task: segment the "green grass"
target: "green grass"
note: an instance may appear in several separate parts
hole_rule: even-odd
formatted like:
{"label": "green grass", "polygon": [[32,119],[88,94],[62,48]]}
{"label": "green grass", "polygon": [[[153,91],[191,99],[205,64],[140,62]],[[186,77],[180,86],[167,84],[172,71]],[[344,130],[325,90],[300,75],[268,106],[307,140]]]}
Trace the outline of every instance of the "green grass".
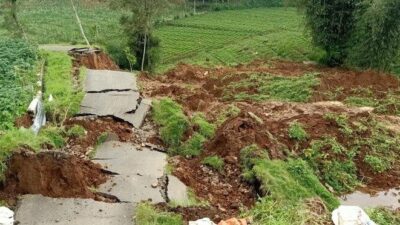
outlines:
{"label": "green grass", "polygon": [[[45,99],[48,99],[51,94],[54,100],[50,102],[48,100],[46,103],[47,110],[50,114],[53,122],[62,122],[61,120],[67,116],[71,116],[79,112],[80,104],[83,98],[84,94],[81,87],[75,88],[73,84],[73,79],[71,73],[72,64],[71,59],[66,53],[52,52],[47,52],[43,55],[46,59],[47,65],[47,70],[45,76]],[[81,84],[86,71],[81,72]]]}
{"label": "green grass", "polygon": [[[272,100],[282,101],[303,102],[307,102],[313,93],[313,88],[319,84],[319,80],[315,74],[308,74],[298,77],[291,77],[279,76],[268,74],[252,74],[248,77],[236,82],[230,83],[224,91],[224,98],[236,100],[240,101],[245,100],[257,101]],[[252,93],[251,89],[256,91],[256,93]],[[230,75],[234,77],[239,75]]]}
{"label": "green grass", "polygon": [[136,224],[145,225],[183,225],[183,221],[180,215],[172,214],[174,213],[162,212],[158,210],[157,210],[152,206],[148,203],[139,203],[137,206],[136,211],[135,222]]}
{"label": "green grass", "polygon": [[167,98],[164,98],[155,102],[153,105],[153,119],[157,125],[161,126],[160,131],[161,137],[165,144],[169,145],[171,147],[178,147],[181,143],[183,136],[189,125],[188,118],[184,114],[182,109],[180,105],[175,102],[171,99]]}
{"label": "green grass", "polygon": [[199,133],[205,137],[207,138],[211,138],[213,137],[215,133],[216,127],[215,125],[208,122],[205,117],[204,114],[200,113],[197,113],[193,116],[192,120],[192,124],[197,128]]}
{"label": "green grass", "polygon": [[192,156],[197,156],[201,154],[203,147],[203,145],[207,139],[202,135],[198,133],[194,133],[193,136],[186,141],[182,143],[179,147],[177,147],[170,149],[170,150],[173,155]]}
{"label": "green grass", "polygon": [[390,211],[389,209],[383,208],[375,208],[371,209],[368,209],[367,212],[369,216],[376,224],[383,225],[389,225],[400,224],[400,212]]}
{"label": "green grass", "polygon": [[224,160],[218,156],[210,156],[205,158],[204,158],[202,162],[204,165],[208,166],[213,169],[220,172],[223,171],[224,167]]}
{"label": "green grass", "polygon": [[86,132],[85,128],[80,125],[79,125],[76,124],[71,127],[70,127],[66,133],[68,137],[83,138],[86,134],[87,130]]}
{"label": "green grass", "polygon": [[260,185],[260,190],[263,196],[258,203],[254,207],[243,215],[253,217],[255,224],[270,224],[274,225],[295,224],[324,224],[327,220],[327,215],[313,216],[310,212],[313,210],[308,208],[306,202],[315,199],[321,199],[330,211],[339,205],[339,201],[321,184],[318,178],[306,162],[300,159],[284,161],[280,160],[270,160],[262,155],[264,151],[254,145],[244,148],[241,152],[241,160],[247,174],[243,177],[249,181],[254,182],[256,179]]}
{"label": "green grass", "polygon": [[289,136],[290,138],[299,141],[304,141],[308,138],[308,134],[307,133],[304,129],[302,124],[298,122],[293,122],[295,123],[290,124],[289,131],[288,130]]}

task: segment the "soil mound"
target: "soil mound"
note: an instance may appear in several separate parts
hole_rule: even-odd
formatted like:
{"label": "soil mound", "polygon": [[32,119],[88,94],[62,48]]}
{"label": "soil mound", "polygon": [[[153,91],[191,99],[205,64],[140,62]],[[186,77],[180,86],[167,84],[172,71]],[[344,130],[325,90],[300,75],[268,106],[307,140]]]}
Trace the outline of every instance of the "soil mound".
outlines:
{"label": "soil mound", "polygon": [[68,197],[91,198],[95,198],[96,194],[89,189],[95,187],[107,181],[107,177],[99,165],[91,162],[80,159],[76,157],[59,152],[43,152],[36,154],[24,151],[19,153],[15,153],[10,159],[8,163],[8,169],[5,175],[5,182],[2,189],[3,195],[14,196],[22,194],[40,194],[51,197]]}

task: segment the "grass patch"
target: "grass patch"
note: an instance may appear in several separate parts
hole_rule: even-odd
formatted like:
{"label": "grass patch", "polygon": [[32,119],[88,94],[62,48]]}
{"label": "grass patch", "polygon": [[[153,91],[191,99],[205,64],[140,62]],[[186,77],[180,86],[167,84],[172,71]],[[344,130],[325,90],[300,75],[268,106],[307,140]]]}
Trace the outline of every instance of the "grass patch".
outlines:
{"label": "grass patch", "polygon": [[308,138],[308,134],[307,133],[304,129],[302,124],[298,122],[293,122],[295,123],[290,124],[288,133],[290,138],[299,141],[304,141]]}
{"label": "grass patch", "polygon": [[162,212],[156,209],[148,203],[139,203],[137,206],[136,211],[136,215],[135,220],[136,224],[145,225],[182,225],[183,221],[181,216],[176,214],[166,212]]}
{"label": "grass patch", "polygon": [[310,148],[306,149],[304,152],[305,157],[310,164],[314,169],[320,179],[339,193],[351,191],[360,183],[357,178],[357,169],[353,160],[357,153],[350,151],[338,142],[335,138],[329,137],[325,137],[320,140],[315,140],[311,142]]}
{"label": "grass patch", "polygon": [[348,118],[346,115],[342,114],[339,114],[329,113],[323,116],[327,120],[335,122],[340,128],[339,128],[342,133],[348,136],[352,135],[353,131],[348,122]]}
{"label": "grass patch", "polygon": [[371,90],[368,89],[363,91],[358,90],[354,90],[354,95],[349,96],[344,100],[347,105],[361,107],[373,107],[377,113],[385,114],[389,114],[400,115],[400,90],[389,90],[383,98],[377,99],[374,95]]}
{"label": "grass patch", "polygon": [[[46,59],[47,67],[47,72],[45,76],[46,94],[45,98],[48,99],[51,94],[54,100],[50,102],[47,100],[46,105],[47,110],[51,116],[52,121],[58,123],[63,122],[63,119],[67,117],[75,114],[79,112],[80,104],[83,98],[84,94],[82,90],[82,87],[76,88],[73,85],[72,77],[71,72],[72,65],[71,58],[66,53],[52,52],[47,52],[43,55]],[[83,77],[80,78],[83,80]],[[83,74],[80,75],[84,76]]]}
{"label": "grass patch", "polygon": [[172,154],[174,155],[191,156],[196,156],[200,155],[203,147],[203,145],[207,139],[205,137],[198,133],[194,133],[194,135],[189,139],[183,143],[178,147],[177,147],[170,149]]}
{"label": "grass patch", "polygon": [[180,105],[179,105],[171,99],[167,98],[164,98],[160,100],[153,103],[153,119],[157,125],[161,126],[160,131],[162,140],[169,146],[174,148],[178,147],[181,143],[183,136],[189,125],[188,118],[184,114],[182,109]]}
{"label": "grass patch", "polygon": [[269,74],[261,74],[253,74],[246,78],[238,82],[231,83],[226,89],[224,95],[225,98],[239,101],[247,100],[256,101],[272,100],[298,102],[307,102],[313,93],[313,88],[319,84],[319,80],[315,74],[308,74],[298,77],[291,77],[277,76]]}
{"label": "grass patch", "polygon": [[241,163],[244,171],[243,175],[244,179],[250,182],[258,182],[263,197],[256,204],[254,208],[244,214],[244,216],[252,216],[256,224],[275,224],[279,225],[288,224],[325,224],[324,222],[328,221],[328,215],[312,216],[306,202],[312,199],[322,199],[323,202],[330,210],[335,208],[339,205],[339,201],[321,184],[318,178],[313,172],[308,163],[300,159],[284,161],[280,160],[269,160],[266,152],[255,145],[251,145],[241,150]]}
{"label": "grass patch", "polygon": [[208,122],[205,117],[204,114],[200,113],[196,113],[193,117],[192,120],[192,124],[196,127],[194,128],[198,128],[198,132],[202,135],[207,138],[209,138],[213,137],[215,133],[216,127],[215,125]]}
{"label": "grass patch", "polygon": [[220,113],[217,118],[216,125],[218,127],[223,124],[226,120],[232,117],[234,117],[240,114],[241,110],[236,106],[234,104],[230,104],[227,109]]}
{"label": "grass patch", "polygon": [[374,209],[370,209],[366,210],[369,216],[376,224],[383,225],[389,225],[400,224],[400,213],[399,211],[395,212],[396,211],[390,211],[389,209],[383,208],[372,208]]}
{"label": "grass patch", "polygon": [[70,127],[66,133],[68,137],[81,138],[83,138],[86,134],[87,132],[83,126],[75,124],[71,127]]}
{"label": "grass patch", "polygon": [[213,169],[220,172],[223,171],[224,167],[224,160],[218,156],[210,156],[205,158],[204,158],[202,162],[204,165],[208,166]]}

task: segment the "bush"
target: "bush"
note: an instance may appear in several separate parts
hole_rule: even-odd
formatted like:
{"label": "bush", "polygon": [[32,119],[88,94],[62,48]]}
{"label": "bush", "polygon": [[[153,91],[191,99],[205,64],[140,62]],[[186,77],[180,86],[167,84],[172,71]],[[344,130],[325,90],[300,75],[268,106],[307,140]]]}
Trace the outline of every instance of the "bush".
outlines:
{"label": "bush", "polygon": [[41,130],[39,136],[45,137],[48,141],[48,144],[58,149],[63,147],[65,145],[65,141],[63,136],[64,134],[64,130],[58,127],[46,127],[42,129]]}
{"label": "bush", "polygon": [[389,225],[400,224],[400,212],[398,211],[391,211],[390,209],[382,208],[374,208],[372,209],[368,209],[367,212],[370,217],[376,224],[383,225]]}
{"label": "bush", "polygon": [[364,162],[365,162],[370,165],[373,170],[378,173],[384,172],[385,171],[391,168],[391,162],[385,161],[385,159],[380,158],[376,156],[371,155],[367,155],[366,157],[365,155]]}
{"label": "bush", "polygon": [[221,172],[224,168],[224,160],[222,159],[218,156],[210,156],[205,158],[204,158],[202,162],[203,164],[208,166],[217,171]]}

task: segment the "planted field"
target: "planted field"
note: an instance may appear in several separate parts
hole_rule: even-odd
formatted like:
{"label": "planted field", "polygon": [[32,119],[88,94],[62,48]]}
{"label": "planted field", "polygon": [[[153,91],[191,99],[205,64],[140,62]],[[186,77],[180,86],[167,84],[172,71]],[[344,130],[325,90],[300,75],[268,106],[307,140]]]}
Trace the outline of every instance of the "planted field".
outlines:
{"label": "planted field", "polygon": [[312,47],[309,38],[305,32],[303,22],[301,17],[295,9],[291,8],[258,8],[260,9],[236,10],[209,13],[171,21],[157,29],[156,34],[161,40],[161,54],[162,68],[168,68],[180,61],[204,65],[233,65],[248,62],[257,58],[284,58],[298,60],[304,60],[317,59],[321,53]]}

